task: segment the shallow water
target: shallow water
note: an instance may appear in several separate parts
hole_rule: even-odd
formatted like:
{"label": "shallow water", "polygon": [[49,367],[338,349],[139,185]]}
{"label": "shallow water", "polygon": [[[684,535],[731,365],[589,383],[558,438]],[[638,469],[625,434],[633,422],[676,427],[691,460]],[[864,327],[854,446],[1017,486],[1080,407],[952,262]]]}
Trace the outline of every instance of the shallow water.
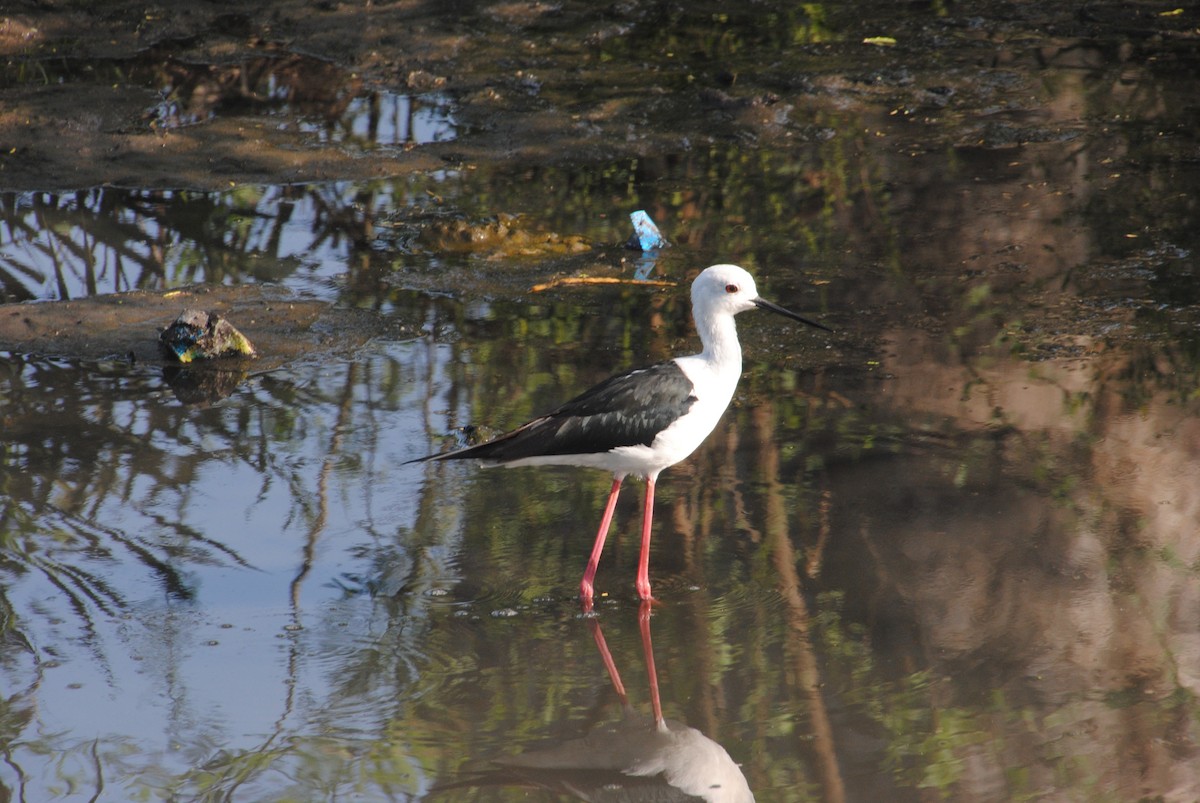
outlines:
{"label": "shallow water", "polygon": [[[613,780],[516,770],[503,762],[593,734],[592,757],[646,734],[652,657],[663,715],[725,749],[758,800],[1194,800],[1200,685],[1200,317],[1195,53],[1083,39],[988,39],[968,25],[934,66],[893,64],[842,86],[828,75],[764,121],[723,106],[709,123],[733,133],[679,140],[659,157],[466,165],[370,182],[240,187],[221,194],[118,188],[3,196],[0,253],[6,299],[56,299],[199,282],[267,282],[422,328],[417,338],[382,334],[365,344],[249,376],[227,399],[195,407],[179,402],[156,365],[15,354],[0,358],[0,686],[0,785],[17,800],[562,800],[566,785]],[[610,479],[575,468],[482,471],[472,465],[405,465],[478,429],[484,435],[510,428],[616,370],[692,349],[685,284],[699,266],[733,260],[756,272],[762,294],[832,325],[832,336],[765,316],[739,318],[747,368],[734,405],[703,448],[661,476],[650,574],[659,600],[646,624],[634,596],[640,485],[631,482],[620,503],[590,615],[574,597]],[[586,255],[539,257],[457,251],[422,238],[432,221],[503,211],[593,243]],[[643,269],[678,285],[529,289],[565,271],[633,275],[637,257],[620,248],[635,208],[647,208],[676,245]],[[551,104],[584,78],[545,71],[537,98]],[[788,43],[764,36],[762,53],[787,53]],[[778,66],[759,78],[779,92]],[[417,136],[395,128],[379,145]],[[730,64],[754,58],[732,47]]]}

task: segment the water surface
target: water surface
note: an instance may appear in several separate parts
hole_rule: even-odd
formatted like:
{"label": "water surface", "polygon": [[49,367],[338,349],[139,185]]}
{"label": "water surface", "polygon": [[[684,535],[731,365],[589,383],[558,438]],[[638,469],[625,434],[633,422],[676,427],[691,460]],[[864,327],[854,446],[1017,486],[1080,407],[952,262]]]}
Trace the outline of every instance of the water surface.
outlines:
{"label": "water surface", "polygon": [[[647,129],[661,149],[634,159],[585,150],[565,159],[467,164],[373,181],[238,187],[222,193],[118,187],[3,196],[0,259],[6,300],[62,299],[130,290],[266,282],[411,328],[249,376],[223,400],[182,404],[156,365],[7,352],[0,362],[0,666],[5,694],[0,782],[14,800],[564,800],[563,779],[504,770],[513,758],[639,723],[653,708],[647,661],[653,657],[663,715],[725,749],[759,800],[1194,800],[1200,687],[1200,502],[1200,300],[1197,289],[1196,59],[1173,40],[1090,38],[1087,30],[1029,33],[1018,19],[942,20],[913,11],[888,29],[943,44],[938,58],[869,46],[852,69],[839,46],[864,33],[848,10],[806,23],[807,38],[749,35],[749,20],[684,17],[675,23],[726,61],[721,93],[778,96],[745,104],[713,93],[687,109],[707,126],[684,135],[670,114]],[[404,461],[523,422],[613,371],[693,349],[685,286],[701,266],[733,260],[756,273],[763,294],[835,327],[832,337],[751,312],[739,318],[747,369],[733,407],[706,444],[660,480],[651,574],[659,602],[645,624],[633,593],[641,485],[631,482],[620,503],[590,615],[574,597],[610,478],[571,468],[495,470]],[[661,48],[664,29],[645,20],[621,38],[591,31],[604,58],[561,74],[551,57],[520,85],[534,110],[612,99],[590,73],[629,83],[631,52],[661,64],[662,76],[637,102],[670,104],[654,86],[682,93],[702,72]],[[592,243],[586,255],[524,257],[433,246],[423,233],[446,219],[482,220],[499,211]],[[647,208],[675,244],[652,264],[652,277],[676,284],[530,288],[560,274],[633,276],[637,257],[621,249],[629,210]],[[376,148],[439,135],[350,123],[306,132],[325,145],[373,129]],[[472,115],[426,94],[427,107],[468,140]]]}

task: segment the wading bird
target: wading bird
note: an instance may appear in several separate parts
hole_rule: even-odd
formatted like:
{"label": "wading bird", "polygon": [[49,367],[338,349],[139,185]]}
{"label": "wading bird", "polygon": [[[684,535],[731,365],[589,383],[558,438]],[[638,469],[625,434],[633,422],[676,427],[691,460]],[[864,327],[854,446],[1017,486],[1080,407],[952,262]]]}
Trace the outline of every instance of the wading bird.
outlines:
{"label": "wading bird", "polygon": [[624,477],[631,474],[645,478],[646,488],[636,589],[641,600],[651,599],[648,565],[656,481],[660,472],[690,455],[713,430],[732,398],[742,370],[742,357],[733,316],[758,307],[829,332],[828,328],[759,297],[752,276],[739,266],[724,264],[708,267],[692,282],[691,295],[694,321],[703,347],[701,352],[612,376],[552,411],[486,443],[421,458],[412,462],[477,459],[488,466],[573,465],[607,470],[615,476],[580,588],[583,600],[593,599],[594,579]]}

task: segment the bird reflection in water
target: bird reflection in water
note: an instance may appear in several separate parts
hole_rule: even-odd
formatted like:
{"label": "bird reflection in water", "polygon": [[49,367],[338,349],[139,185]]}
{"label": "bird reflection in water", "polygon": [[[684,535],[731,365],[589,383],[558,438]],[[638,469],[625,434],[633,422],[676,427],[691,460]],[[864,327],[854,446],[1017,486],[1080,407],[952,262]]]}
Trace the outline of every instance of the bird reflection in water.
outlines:
{"label": "bird reflection in water", "polygon": [[[638,618],[648,675],[653,716],[639,715],[632,707],[597,618],[588,615],[587,622],[624,711],[621,719],[580,738],[492,761],[493,767],[472,778],[435,789],[434,794],[454,788],[508,786],[541,789],[596,803],[679,803],[694,801],[712,803],[751,803],[755,799],[739,766],[721,746],[694,728],[663,717],[651,640],[650,624],[651,602],[642,602]],[[585,612],[591,614],[591,605],[585,605]]]}

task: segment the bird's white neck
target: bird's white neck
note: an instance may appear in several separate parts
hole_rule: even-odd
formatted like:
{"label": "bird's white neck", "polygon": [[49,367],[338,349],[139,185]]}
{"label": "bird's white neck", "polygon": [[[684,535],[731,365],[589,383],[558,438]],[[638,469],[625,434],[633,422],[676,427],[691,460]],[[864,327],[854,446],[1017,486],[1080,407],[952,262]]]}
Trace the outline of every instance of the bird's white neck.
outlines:
{"label": "bird's white neck", "polygon": [[742,356],[733,315],[723,314],[705,316],[697,316],[697,329],[703,348],[702,352],[699,356],[715,370],[723,374],[728,372],[740,377],[742,362]]}

